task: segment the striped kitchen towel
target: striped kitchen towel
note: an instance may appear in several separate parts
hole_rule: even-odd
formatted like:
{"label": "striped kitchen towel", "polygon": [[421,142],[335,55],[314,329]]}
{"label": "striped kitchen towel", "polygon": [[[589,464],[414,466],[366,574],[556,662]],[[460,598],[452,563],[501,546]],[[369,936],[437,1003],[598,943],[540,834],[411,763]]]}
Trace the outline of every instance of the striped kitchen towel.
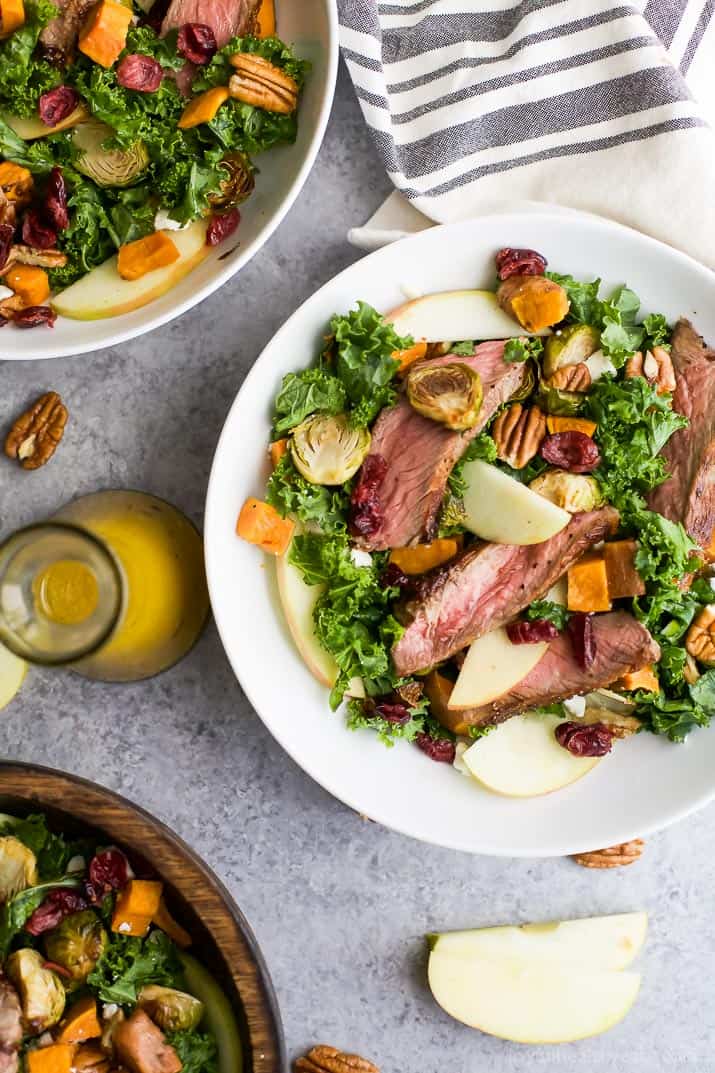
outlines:
{"label": "striped kitchen towel", "polygon": [[593,0],[338,0],[342,49],[359,101],[386,169],[401,196],[393,194],[362,237],[366,245],[435,222],[448,222],[521,203],[551,203],[608,216],[666,241],[715,268],[715,138],[708,123],[715,125],[715,0],[650,0],[646,3]]}

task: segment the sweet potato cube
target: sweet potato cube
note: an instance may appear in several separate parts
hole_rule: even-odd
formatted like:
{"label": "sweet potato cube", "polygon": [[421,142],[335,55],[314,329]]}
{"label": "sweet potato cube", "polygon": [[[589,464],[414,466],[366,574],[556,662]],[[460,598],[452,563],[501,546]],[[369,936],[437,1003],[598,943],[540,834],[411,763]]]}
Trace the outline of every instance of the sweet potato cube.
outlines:
{"label": "sweet potato cube", "polygon": [[187,129],[210,121],[214,118],[220,107],[230,96],[228,88],[219,86],[206,91],[198,96],[192,98],[186,106],[178,122],[178,128]]}
{"label": "sweet potato cube", "polygon": [[616,688],[628,691],[643,690],[650,692],[658,692],[660,687],[658,678],[655,672],[653,664],[651,664],[623,676],[615,683]]}
{"label": "sweet potato cube", "polygon": [[236,531],[238,536],[256,545],[266,552],[277,556],[284,555],[291,541],[295,524],[289,519],[284,518],[269,504],[250,496],[245,502],[238,517]]}
{"label": "sweet potato cube", "polygon": [[551,434],[560,433],[568,431],[578,431],[592,438],[597,426],[596,422],[583,418],[573,417],[564,417],[553,415],[548,415],[546,420],[548,432]]}
{"label": "sweet potato cube", "polygon": [[154,232],[149,235],[126,244],[120,247],[118,257],[118,273],[124,280],[135,280],[150,272],[173,263],[180,258],[180,254],[174,242],[162,232]]}
{"label": "sweet potato cube", "polygon": [[160,904],[163,886],[161,882],[155,881],[131,879],[118,894],[112,919],[112,930],[127,935],[145,935]]}
{"label": "sweet potato cube", "polygon": [[263,0],[257,14],[257,29],[256,36],[263,38],[269,37],[275,35],[276,31],[276,26],[275,5],[274,0]]}
{"label": "sweet potato cube", "polygon": [[391,552],[389,561],[398,566],[406,575],[416,575],[424,573],[450,560],[456,555],[459,546],[457,540],[450,538],[442,538],[427,544],[395,549]]}
{"label": "sweet potato cube", "polygon": [[47,272],[42,268],[28,265],[18,264],[9,269],[5,274],[4,283],[29,306],[43,304],[50,295],[50,287]]}
{"label": "sweet potato cube", "polygon": [[402,350],[393,351],[391,357],[399,362],[398,373],[403,374],[417,361],[421,360],[425,357],[427,350],[427,343],[424,341],[420,341],[409,347]]}
{"label": "sweet potato cube", "polygon": [[445,728],[456,734],[467,734],[469,723],[467,718],[469,712],[454,710],[449,709],[449,701],[454,685],[452,681],[437,671],[433,670],[424,678],[424,686],[425,692],[430,702],[430,708],[433,715]]}
{"label": "sweet potato cube", "polygon": [[27,1052],[26,1061],[28,1073],[70,1073],[72,1066],[75,1049],[74,1045],[70,1043],[56,1043],[49,1046],[35,1049]]}
{"label": "sweet potato cube", "polygon": [[272,466],[275,468],[286,453],[288,449],[288,438],[283,438],[271,443],[269,450]]}
{"label": "sweet potato cube", "polygon": [[611,599],[616,599],[641,595],[645,594],[645,584],[635,568],[635,557],[638,543],[634,540],[620,540],[606,543],[602,550],[606,568],[609,595]]}
{"label": "sweet potato cube", "polygon": [[587,554],[568,570],[568,587],[567,606],[570,611],[586,613],[610,610],[611,606],[609,595],[605,561],[600,553]]}
{"label": "sweet potato cube", "polygon": [[0,37],[8,36],[24,24],[25,20],[24,0],[0,0],[0,18],[1,22],[0,31]]}
{"label": "sweet potato cube", "polygon": [[112,66],[125,46],[127,33],[133,17],[132,9],[114,0],[101,0],[90,12],[79,35],[78,49],[89,58],[107,69]]}
{"label": "sweet potato cube", "polygon": [[153,917],[153,923],[168,935],[176,945],[183,949],[191,945],[192,941],[191,935],[171,916],[163,898],[161,898],[158,910]]}
{"label": "sweet potato cube", "polygon": [[59,1025],[59,1030],[56,1038],[58,1042],[67,1043],[78,1043],[89,1039],[101,1037],[102,1033],[102,1027],[98,1019],[96,999],[91,995],[87,995],[73,1004]]}

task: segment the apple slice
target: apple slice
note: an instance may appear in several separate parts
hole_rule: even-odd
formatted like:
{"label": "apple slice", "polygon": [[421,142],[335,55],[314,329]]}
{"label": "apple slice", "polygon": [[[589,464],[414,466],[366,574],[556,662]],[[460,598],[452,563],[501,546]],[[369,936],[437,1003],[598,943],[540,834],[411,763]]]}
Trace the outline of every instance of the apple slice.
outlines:
{"label": "apple slice", "polygon": [[205,241],[206,222],[198,219],[184,229],[167,233],[180,252],[180,258],[170,265],[150,272],[136,280],[124,280],[118,274],[116,256],[103,263],[53,298],[51,304],[57,313],[69,318],[81,320],[93,320],[116,316],[136,310],[162,295],[178,282],[211,252]]}
{"label": "apple slice", "polygon": [[548,642],[514,645],[509,639],[505,628],[501,627],[477,638],[470,647],[449,699],[449,709],[458,711],[479,707],[501,697],[526,677],[544,656],[549,647]]}
{"label": "apple slice", "polygon": [[27,664],[4,646],[0,644],[0,709],[4,708],[15,697],[21,686],[27,671]]}
{"label": "apple slice", "polygon": [[[493,291],[482,290],[460,290],[434,293],[419,297],[404,304],[387,314],[385,320],[392,323],[398,334],[429,342],[502,339],[528,334],[517,321],[502,310]],[[547,329],[537,334],[551,334]]]}
{"label": "apple slice", "polygon": [[521,925],[509,925],[443,933],[427,936],[431,950],[456,958],[523,961],[535,966],[570,965],[577,969],[604,969],[618,971],[628,968],[642,949],[647,934],[648,916],[644,911],[573,920]]}
{"label": "apple slice", "polygon": [[430,954],[428,972],[430,989],[438,1004],[455,1019],[488,1034],[515,1042],[538,1044],[570,1042],[603,1033],[621,1021],[631,1008],[638,994],[641,980],[640,974],[578,967],[572,964],[542,964],[526,959],[463,958],[441,953],[436,949]]}
{"label": "apple slice", "polygon": [[26,141],[33,140],[71,128],[84,121],[88,118],[89,114],[87,107],[83,104],[78,104],[71,113],[51,127],[47,126],[38,116],[28,117],[22,117],[11,115],[1,117],[19,137]]}
{"label": "apple slice", "polygon": [[555,728],[565,720],[561,716],[525,713],[514,716],[474,743],[463,755],[463,761],[475,778],[487,788],[504,796],[517,797],[530,797],[554,792],[582,778],[600,762],[600,757],[576,757],[557,743],[554,734]]}
{"label": "apple slice", "polygon": [[570,514],[489,463],[477,459],[465,464],[463,471],[466,487],[464,502],[467,527],[482,539],[496,543],[519,545],[532,545],[544,542],[562,530],[571,520]]}

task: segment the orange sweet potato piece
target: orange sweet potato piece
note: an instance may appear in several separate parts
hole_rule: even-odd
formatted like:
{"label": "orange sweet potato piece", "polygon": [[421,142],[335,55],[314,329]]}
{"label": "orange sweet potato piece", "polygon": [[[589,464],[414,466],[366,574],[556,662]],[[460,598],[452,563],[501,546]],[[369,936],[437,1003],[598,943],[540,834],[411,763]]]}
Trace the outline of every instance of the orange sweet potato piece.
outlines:
{"label": "orange sweet potato piece", "polygon": [[609,594],[605,561],[601,553],[593,553],[583,557],[568,570],[568,587],[567,606],[570,611],[587,613],[611,610],[611,603]]}
{"label": "orange sweet potato piece", "polygon": [[628,691],[643,690],[650,692],[658,692],[660,687],[658,678],[655,672],[653,664],[650,664],[640,669],[623,676],[615,683],[616,688]]}
{"label": "orange sweet potato piece", "polygon": [[424,340],[416,343],[411,347],[400,350],[393,351],[392,358],[399,361],[398,373],[402,374],[415,362],[424,358],[427,351],[427,344]]}
{"label": "orange sweet potato piece", "polygon": [[274,0],[262,0],[262,1],[257,17],[257,27],[256,36],[263,38],[274,36],[276,32],[276,21]]}
{"label": "orange sweet potato piece", "polygon": [[442,538],[427,544],[395,549],[391,552],[389,561],[397,565],[405,574],[412,575],[421,574],[453,558],[456,554],[459,546],[457,540],[450,538]]}
{"label": "orange sweet potato piece", "polygon": [[89,58],[107,69],[112,66],[125,46],[127,33],[133,17],[132,9],[114,0],[102,0],[91,9],[79,36],[78,49]]}
{"label": "orange sweet potato piece", "polygon": [[228,88],[219,86],[206,91],[190,100],[184,109],[178,123],[179,129],[187,129],[210,121],[214,118],[220,107],[230,96]]}
{"label": "orange sweet potato piece", "polygon": [[7,161],[0,163],[0,186],[7,200],[25,202],[30,199],[34,186],[34,182],[31,172],[24,167]]}
{"label": "orange sweet potato piece", "polygon": [[560,433],[568,431],[578,431],[592,438],[597,426],[596,422],[583,418],[571,417],[564,417],[553,415],[548,415],[546,420],[548,432],[551,434]]}
{"label": "orange sweet potato piece", "polygon": [[244,504],[238,518],[236,530],[238,536],[260,547],[268,553],[279,556],[284,554],[292,539],[294,524],[290,519],[284,518],[269,504],[249,496]]}
{"label": "orange sweet potato piece", "polygon": [[130,879],[117,896],[111,926],[113,931],[128,935],[146,935],[152,920],[159,908],[163,886],[160,881]]}
{"label": "orange sweet potato piece", "polygon": [[74,1044],[66,1043],[58,1043],[28,1051],[25,1057],[28,1073],[70,1073],[75,1049]]}
{"label": "orange sweet potato piece", "polygon": [[269,450],[271,462],[274,468],[275,468],[286,453],[288,449],[288,438],[283,438],[271,443]]}
{"label": "orange sweet potato piece", "polygon": [[0,36],[4,37],[9,35],[25,23],[25,13],[23,0],[0,0],[0,13],[1,27]]}
{"label": "orange sweet potato piece", "polygon": [[456,734],[466,734],[468,727],[464,711],[449,710],[449,700],[455,684],[449,679],[434,669],[423,680],[424,689],[430,703],[430,710],[434,717],[447,729]]}
{"label": "orange sweet potato piece", "polygon": [[42,305],[50,295],[49,279],[46,271],[39,267],[27,265],[15,265],[4,275],[4,281],[23,301],[27,306]]}
{"label": "orange sweet potato piece", "polygon": [[637,549],[637,541],[632,539],[608,542],[604,545],[602,551],[605,562],[609,595],[613,599],[643,595],[646,591],[644,582],[635,568],[635,557]]}
{"label": "orange sweet potato piece", "polygon": [[515,318],[527,331],[537,332],[560,322],[568,312],[570,304],[566,291],[558,284],[542,276],[533,276],[513,275],[500,284],[497,295],[500,306]]}
{"label": "orange sweet potato piece", "polygon": [[119,1024],[114,1034],[113,1041],[122,1066],[126,1067],[133,1073],[181,1073],[182,1063],[173,1047],[167,1043],[164,1034],[154,1023],[142,1009],[136,1009],[129,1019]]}
{"label": "orange sweet potato piece", "polygon": [[102,1033],[102,1027],[98,1019],[96,999],[91,995],[87,995],[73,1004],[66,1015],[60,1023],[56,1038],[58,1042],[69,1043],[78,1043],[85,1040],[101,1037]]}
{"label": "orange sweet potato piece", "polygon": [[118,257],[118,273],[125,280],[135,280],[149,272],[172,263],[179,259],[180,255],[175,243],[166,235],[162,232],[155,232],[145,237],[126,244],[120,247]]}
{"label": "orange sweet potato piece", "polygon": [[163,898],[161,898],[157,912],[153,915],[153,923],[168,935],[176,945],[184,949],[192,944],[192,936],[171,916]]}

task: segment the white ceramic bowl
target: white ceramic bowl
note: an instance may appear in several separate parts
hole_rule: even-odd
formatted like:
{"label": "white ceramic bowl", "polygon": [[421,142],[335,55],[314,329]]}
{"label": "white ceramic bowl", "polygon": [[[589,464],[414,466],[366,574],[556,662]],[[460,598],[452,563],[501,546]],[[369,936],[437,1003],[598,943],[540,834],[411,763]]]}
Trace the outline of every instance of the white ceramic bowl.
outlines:
{"label": "white ceramic bowl", "polygon": [[219,247],[165,295],[134,312],[116,317],[92,321],[81,321],[58,317],[53,329],[40,328],[30,331],[7,329],[2,333],[0,357],[9,360],[43,359],[83,353],[114,345],[150,331],[182,314],[221,286],[257,253],[281,222],[304,185],[321,144],[332,104],[338,63],[337,15],[334,0],[283,0],[278,5],[278,35],[294,46],[298,56],[311,62],[312,69],[301,98],[297,139],[295,145],[275,148],[256,159],[261,169],[253,195],[241,208],[241,220],[236,251],[225,257],[225,248]]}
{"label": "white ceramic bowl", "polygon": [[387,750],[370,731],[348,732],[340,715],[329,712],[327,692],[306,670],[288,634],[277,600],[273,563],[235,536],[235,519],[246,495],[264,496],[271,403],[283,374],[311,363],[331,314],[348,309],[359,297],[385,312],[404,300],[403,287],[419,292],[494,285],[493,254],[502,245],[534,247],[546,255],[552,268],[587,280],[600,275],[607,286],[627,281],[642,298],[645,312],[660,310],[670,318],[687,315],[711,342],[715,340],[715,276],[682,254],[637,233],[593,217],[512,214],[435,228],[369,255],[327,284],[298,310],[272,340],[250,372],[227,419],[215,457],[208,493],[205,532],[209,584],[214,613],[227,654],[248,698],[274,736],[298,764],[329,791],[356,810],[394,829],[431,842],[467,851],[510,856],[551,856],[608,846],[660,828],[705,804],[715,795],[715,728],[694,733],[685,745],[674,745],[646,733],[624,742],[583,780],[545,798],[517,799],[496,796],[405,744]]}

